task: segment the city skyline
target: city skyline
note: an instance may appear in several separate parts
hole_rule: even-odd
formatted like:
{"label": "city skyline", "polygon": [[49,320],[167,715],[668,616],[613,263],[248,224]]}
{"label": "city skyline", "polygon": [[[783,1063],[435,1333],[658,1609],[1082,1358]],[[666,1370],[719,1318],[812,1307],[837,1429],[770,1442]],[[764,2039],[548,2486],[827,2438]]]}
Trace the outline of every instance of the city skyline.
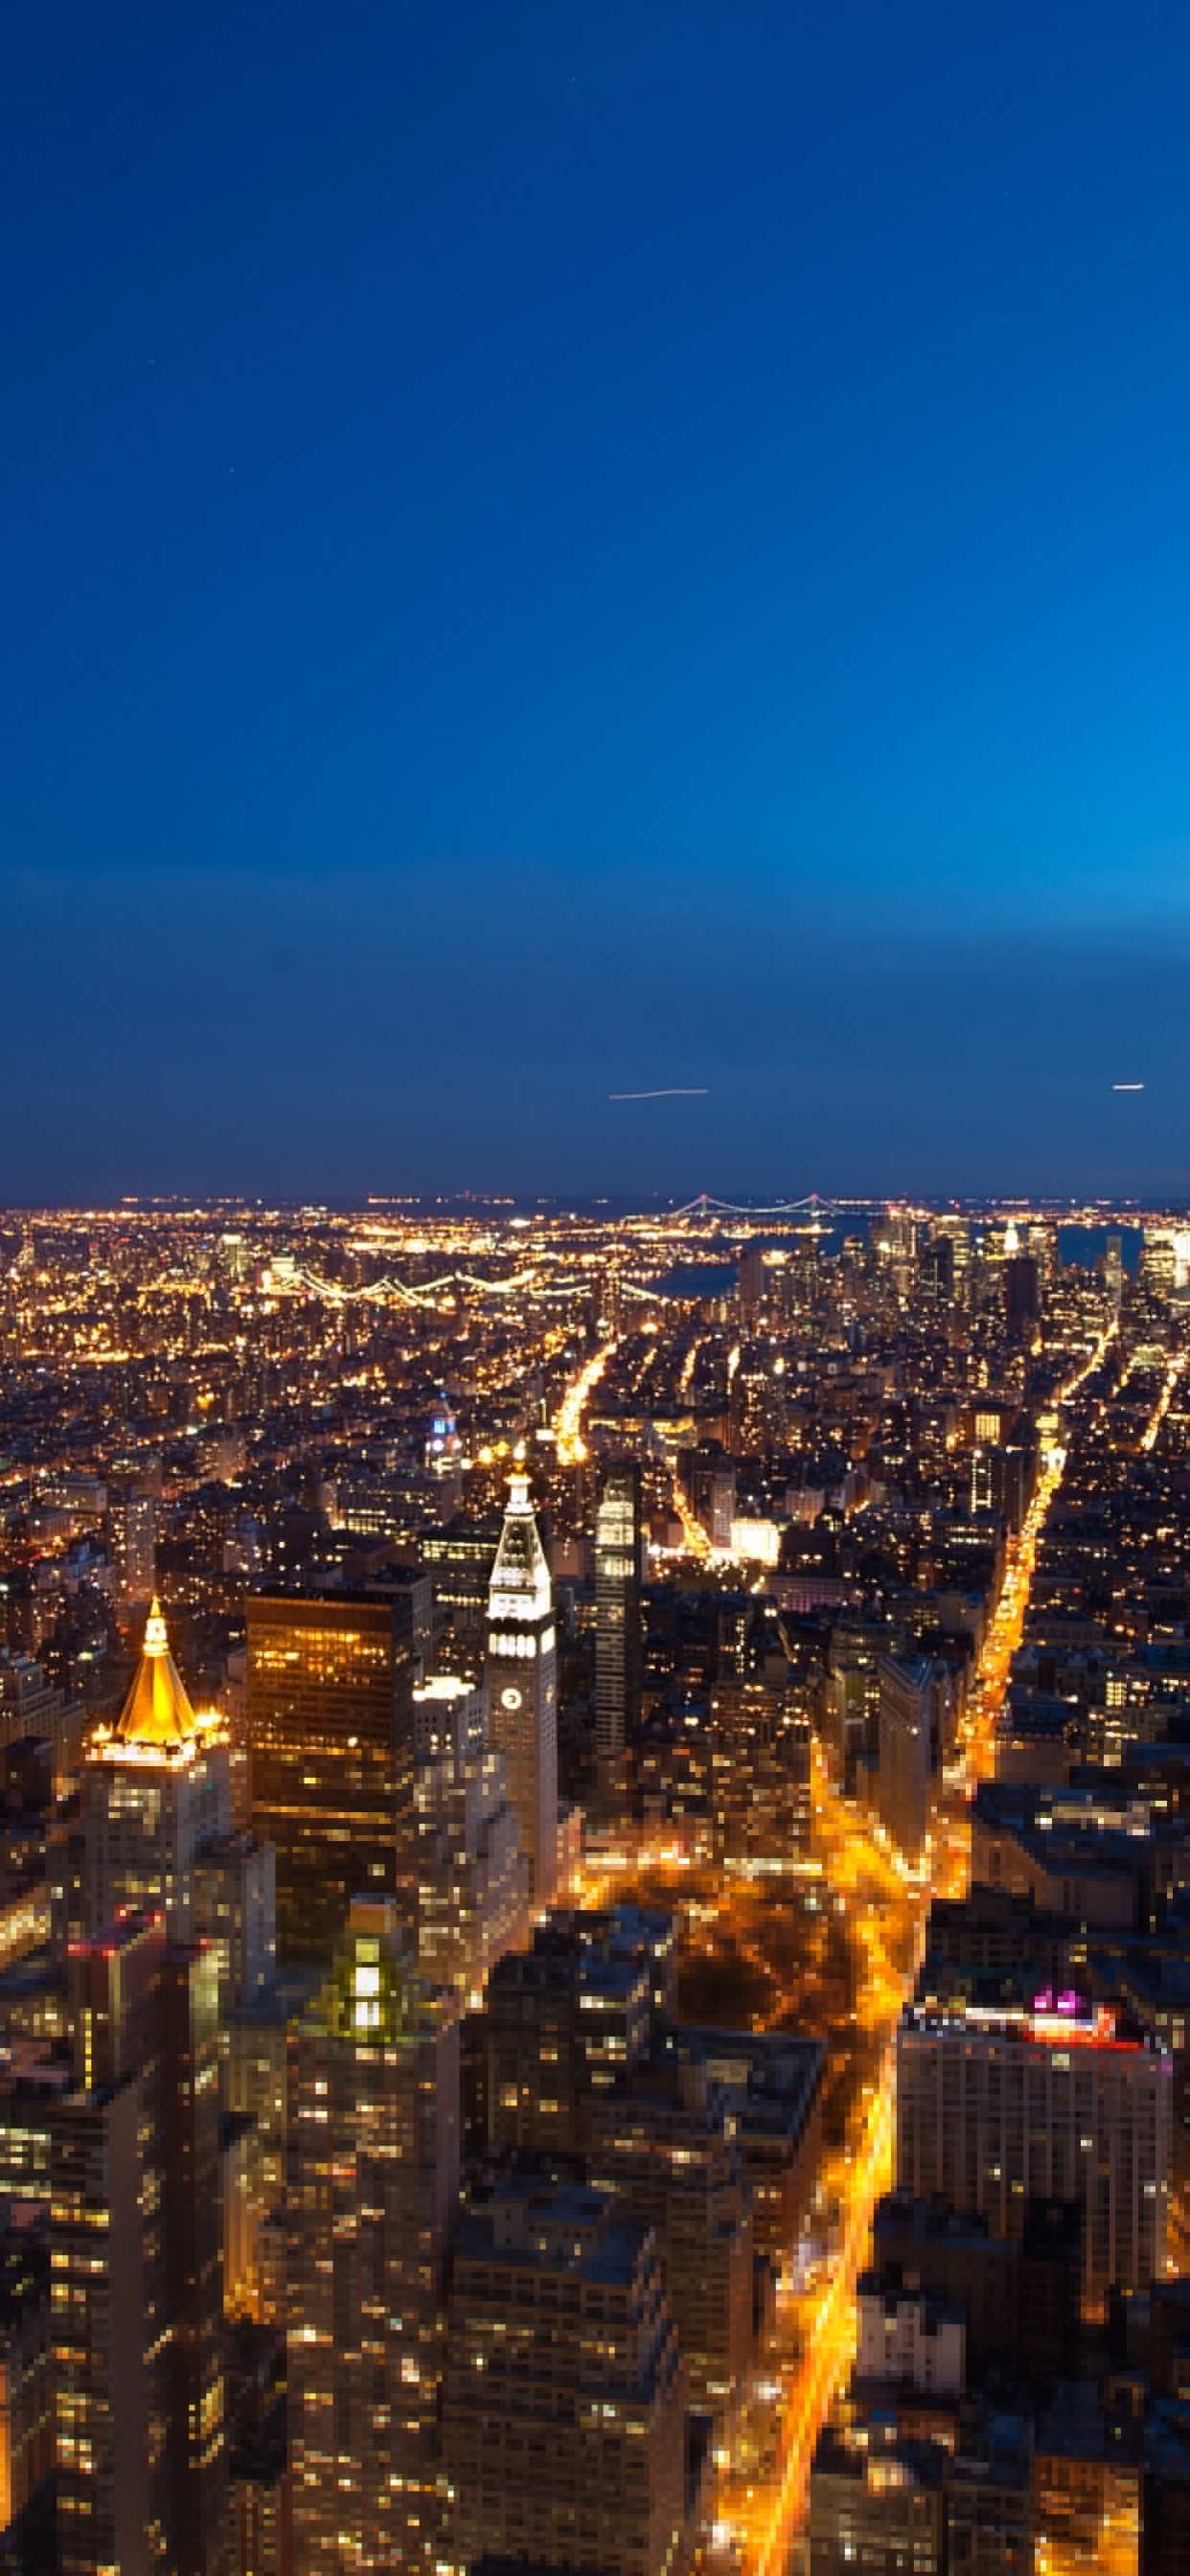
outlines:
{"label": "city skyline", "polygon": [[1190,2513],[1190,655],[1190,17],[1171,0],[747,0],[204,0],[200,9],[19,0],[0,12],[0,581],[0,2576],[1088,2576],[1188,2576]]}

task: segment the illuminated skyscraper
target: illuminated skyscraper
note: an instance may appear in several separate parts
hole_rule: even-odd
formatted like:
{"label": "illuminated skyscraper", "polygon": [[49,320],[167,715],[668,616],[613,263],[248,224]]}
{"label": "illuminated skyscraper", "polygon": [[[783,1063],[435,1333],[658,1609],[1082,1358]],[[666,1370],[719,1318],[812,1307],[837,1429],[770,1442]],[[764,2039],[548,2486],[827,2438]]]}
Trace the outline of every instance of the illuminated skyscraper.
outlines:
{"label": "illuminated skyscraper", "polygon": [[305,2576],[343,2576],[344,2570],[431,2570],[441,2556],[437,2421],[442,2364],[442,2297],[448,2225],[458,2186],[460,2146],[458,2022],[452,2004],[418,1979],[403,1949],[392,1901],[356,1900],[332,1979],[298,2028],[294,2066],[293,2194],[289,2291],[289,2394],[295,2563]]}
{"label": "illuminated skyscraper", "polygon": [[738,1265],[737,1300],[741,1316],[750,1322],[755,1316],[765,1294],[766,1279],[763,1250],[759,1244],[748,1243],[741,1249]]}
{"label": "illuminated skyscraper", "polygon": [[641,1507],[640,1469],[634,1461],[609,1462],[602,1468],[595,1526],[596,1634],[596,1735],[599,1795],[604,1804],[619,1811],[625,1804],[627,1788],[626,1752],[639,1726],[641,1693],[641,1607],[640,1584]]}
{"label": "illuminated skyscraper", "polygon": [[528,1934],[528,1873],[516,1817],[507,1795],[504,1756],[488,1743],[485,1695],[454,1676],[440,1674],[415,1690],[418,1964],[430,1983],[453,1986],[463,2005],[480,2000],[490,1970],[508,1949],[522,1946]]}
{"label": "illuminated skyscraper", "polygon": [[114,1467],[108,1475],[107,1527],[114,1574],[116,1605],[125,1615],[144,1609],[153,1596],[155,1586],[156,1532],[156,1499],[144,1487],[135,1467]]}
{"label": "illuminated skyscraper", "polygon": [[557,1784],[556,1644],[551,1581],[529,1497],[529,1478],[519,1471],[510,1478],[510,1496],[488,1593],[487,1675],[491,1741],[504,1755],[509,1795],[518,1818],[523,1849],[529,1862],[531,1902],[540,1911],[553,1901],[557,1883],[558,1809]]}
{"label": "illuminated skyscraper", "polygon": [[56,2399],[59,2555],[64,2576],[93,2576],[114,2568],[130,2576],[220,2576],[225,2564],[226,2466],[223,2441],[222,2258],[219,2152],[217,1961],[212,1950],[167,1943],[160,1920],[129,1913],[74,1950],[70,1964],[75,2084],[50,2111],[54,2377]]}
{"label": "illuminated skyscraper", "polygon": [[230,1833],[230,1769],[225,1726],[221,1715],[195,1715],[170,1652],[164,1620],[155,1599],[148,1619],[139,1667],[116,1728],[94,1730],[83,1769],[82,1800],[85,1845],[84,1924],[89,1935],[127,1907],[161,1914],[171,1939],[186,1942],[196,1934],[196,1876],[202,1848]]}
{"label": "illuminated skyscraper", "polygon": [[414,1647],[407,1600],[340,1594],[323,1598],[250,1598],[247,1605],[247,1725],[251,1759],[253,1824],[259,1836],[276,1844],[278,1940],[283,1956],[327,1957],[346,1920],[355,1890],[399,1897],[407,1929],[415,1928],[416,1882],[413,1723]]}

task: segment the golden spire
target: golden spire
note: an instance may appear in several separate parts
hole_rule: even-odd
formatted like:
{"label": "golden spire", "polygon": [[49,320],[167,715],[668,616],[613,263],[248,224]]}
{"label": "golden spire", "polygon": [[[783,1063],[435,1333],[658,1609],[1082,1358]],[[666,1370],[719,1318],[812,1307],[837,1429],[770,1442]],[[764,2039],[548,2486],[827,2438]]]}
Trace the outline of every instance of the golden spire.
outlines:
{"label": "golden spire", "polygon": [[154,1596],[148,1618],[139,1667],[116,1729],[119,1740],[162,1747],[181,1746],[198,1733],[197,1721],[169,1649],[166,1627],[158,1598]]}

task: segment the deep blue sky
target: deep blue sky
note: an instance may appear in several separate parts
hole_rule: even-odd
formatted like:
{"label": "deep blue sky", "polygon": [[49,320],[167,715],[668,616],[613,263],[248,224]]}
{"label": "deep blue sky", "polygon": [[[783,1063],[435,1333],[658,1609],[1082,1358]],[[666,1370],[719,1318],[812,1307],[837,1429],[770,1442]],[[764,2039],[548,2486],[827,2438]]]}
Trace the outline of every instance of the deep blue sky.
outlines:
{"label": "deep blue sky", "polygon": [[[399,0],[121,0],[118,8],[9,0],[0,19],[0,598],[0,1199],[75,1197],[138,1189],[1048,1187],[1190,1192],[1190,158],[1190,12],[1129,0]],[[611,1105],[609,1090],[706,1083],[707,1099]]]}

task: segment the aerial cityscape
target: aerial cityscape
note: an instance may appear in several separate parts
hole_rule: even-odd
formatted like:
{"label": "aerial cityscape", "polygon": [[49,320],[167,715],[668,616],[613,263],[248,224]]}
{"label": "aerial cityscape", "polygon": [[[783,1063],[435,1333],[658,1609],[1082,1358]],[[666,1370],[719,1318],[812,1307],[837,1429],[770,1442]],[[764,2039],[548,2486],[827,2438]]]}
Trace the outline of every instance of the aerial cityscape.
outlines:
{"label": "aerial cityscape", "polygon": [[0,2576],[1190,2576],[1190,12],[1167,0],[299,0],[7,0],[0,38]]}
{"label": "aerial cityscape", "polygon": [[673,1209],[148,1204],[0,1216],[0,1714],[5,1814],[0,1923],[0,2186],[5,2214],[3,2481],[11,2566],[238,2571],[491,2566],[768,2576],[775,2569],[1136,2566],[1176,2566],[1190,2510],[1187,2027],[1190,2016],[1189,1225],[1168,1209],[804,1201],[751,1210],[706,1197]]}

